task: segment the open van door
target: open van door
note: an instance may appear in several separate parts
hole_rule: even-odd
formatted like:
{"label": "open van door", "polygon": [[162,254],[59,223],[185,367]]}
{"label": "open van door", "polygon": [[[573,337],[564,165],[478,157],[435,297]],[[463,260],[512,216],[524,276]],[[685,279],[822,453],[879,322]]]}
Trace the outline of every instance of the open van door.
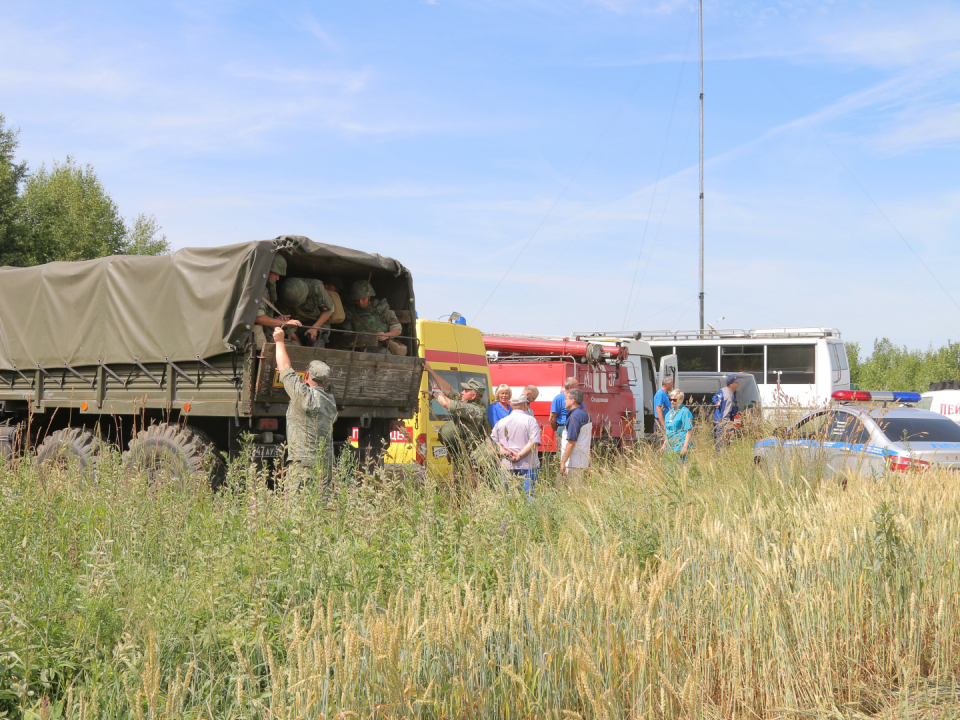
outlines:
{"label": "open van door", "polygon": [[670,354],[662,357],[660,361],[660,368],[658,378],[658,386],[662,386],[664,379],[669,376],[673,381],[675,387],[676,386],[677,376],[677,354]]}

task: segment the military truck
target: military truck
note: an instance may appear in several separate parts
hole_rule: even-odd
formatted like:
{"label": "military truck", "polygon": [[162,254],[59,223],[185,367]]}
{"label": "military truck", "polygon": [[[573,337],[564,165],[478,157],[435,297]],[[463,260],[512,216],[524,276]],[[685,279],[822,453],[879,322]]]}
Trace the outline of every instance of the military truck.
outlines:
{"label": "military truck", "polygon": [[253,334],[259,299],[264,295],[270,267],[277,252],[287,259],[287,277],[340,278],[347,287],[354,280],[370,280],[378,296],[387,299],[404,328],[396,340],[408,348],[406,357],[379,351],[375,335],[331,329],[327,348],[289,346],[292,367],[302,374],[311,360],[320,359],[332,368],[330,387],[340,412],[333,434],[336,447],[348,446],[353,428],[359,428],[359,450],[369,456],[386,444],[394,423],[415,414],[423,369],[416,336],[415,303],[411,273],[396,260],[294,236],[220,247],[183,249],[166,256],[112,256],[88,261],[52,263],[28,268],[0,268],[0,456],[35,451],[41,463],[70,461],[91,468],[107,443],[123,449],[125,465],[135,471],[209,472],[214,484],[222,474],[223,456],[234,457],[247,444],[262,459],[282,458],[288,397],[278,378],[272,339],[258,351]]}

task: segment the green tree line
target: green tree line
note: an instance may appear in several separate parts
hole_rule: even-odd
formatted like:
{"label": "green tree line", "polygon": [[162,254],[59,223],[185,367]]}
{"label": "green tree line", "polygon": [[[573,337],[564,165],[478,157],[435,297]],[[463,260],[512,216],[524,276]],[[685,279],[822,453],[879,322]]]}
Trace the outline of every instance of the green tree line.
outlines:
{"label": "green tree line", "polygon": [[169,252],[170,247],[155,217],[142,214],[131,220],[126,220],[90,165],[81,166],[70,156],[62,163],[54,162],[49,169],[44,164],[31,173],[25,161],[16,162],[19,131],[7,127],[4,115],[0,113],[0,266],[29,266],[55,261],[86,260],[113,254],[155,255]]}
{"label": "green tree line", "polygon": [[931,345],[925,350],[913,350],[895,345],[889,338],[875,340],[872,354],[861,358],[859,344],[851,342],[846,345],[851,374],[851,383],[865,390],[916,391],[923,392],[928,390],[931,382],[960,379],[960,343],[948,341],[943,347],[935,348]]}

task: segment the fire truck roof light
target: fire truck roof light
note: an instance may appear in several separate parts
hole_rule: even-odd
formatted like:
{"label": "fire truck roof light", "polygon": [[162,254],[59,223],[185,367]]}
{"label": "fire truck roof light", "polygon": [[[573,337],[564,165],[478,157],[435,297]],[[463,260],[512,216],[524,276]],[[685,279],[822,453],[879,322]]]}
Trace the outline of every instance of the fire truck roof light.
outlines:
{"label": "fire truck roof light", "polygon": [[911,403],[919,403],[921,399],[921,394],[913,392],[869,391],[862,391],[842,390],[831,393],[834,400],[849,402],[888,402]]}

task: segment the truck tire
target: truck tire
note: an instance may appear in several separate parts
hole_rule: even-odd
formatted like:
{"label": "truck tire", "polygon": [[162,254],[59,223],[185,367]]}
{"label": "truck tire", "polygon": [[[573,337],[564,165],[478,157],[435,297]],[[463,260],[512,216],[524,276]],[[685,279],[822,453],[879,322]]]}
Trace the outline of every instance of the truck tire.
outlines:
{"label": "truck tire", "polygon": [[40,465],[53,466],[67,466],[73,462],[82,470],[94,469],[100,454],[102,443],[101,439],[88,429],[68,427],[47,435],[37,450],[37,461]]}
{"label": "truck tire", "polygon": [[18,442],[20,438],[18,433],[21,429],[21,425],[4,425],[0,427],[0,464],[12,460],[17,454],[20,443]]}
{"label": "truck tire", "polygon": [[140,432],[130,441],[128,450],[124,455],[124,468],[127,472],[144,474],[149,482],[153,483],[164,477],[186,480],[193,476],[206,477],[212,489],[217,489],[224,479],[225,467],[214,443],[208,435],[197,428],[164,423],[150,426]]}

